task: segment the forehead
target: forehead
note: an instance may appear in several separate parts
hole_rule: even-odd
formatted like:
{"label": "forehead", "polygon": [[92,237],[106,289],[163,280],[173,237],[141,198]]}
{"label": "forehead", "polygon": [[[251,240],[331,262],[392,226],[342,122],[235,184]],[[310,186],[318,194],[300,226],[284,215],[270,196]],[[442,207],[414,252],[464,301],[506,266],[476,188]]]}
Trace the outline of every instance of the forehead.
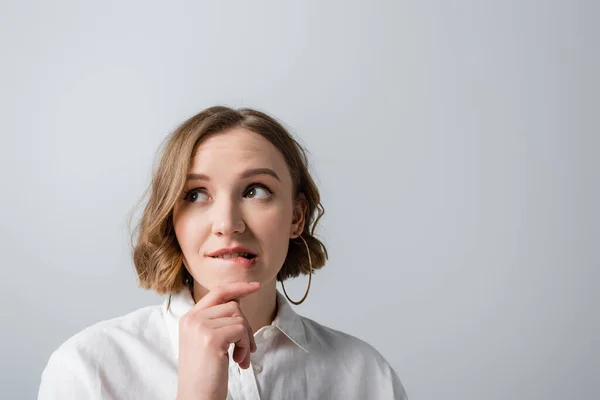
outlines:
{"label": "forehead", "polygon": [[190,172],[197,173],[203,173],[216,178],[237,175],[250,168],[271,168],[281,177],[282,181],[287,180],[291,183],[291,177],[283,155],[269,140],[254,132],[241,128],[234,128],[221,133],[216,133],[203,140],[198,146],[193,155]]}

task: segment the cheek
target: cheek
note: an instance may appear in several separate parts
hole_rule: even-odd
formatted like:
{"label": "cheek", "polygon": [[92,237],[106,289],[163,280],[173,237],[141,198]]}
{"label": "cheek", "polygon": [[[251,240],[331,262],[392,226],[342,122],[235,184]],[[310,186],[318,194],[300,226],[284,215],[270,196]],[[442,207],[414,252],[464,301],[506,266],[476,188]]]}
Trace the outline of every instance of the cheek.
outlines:
{"label": "cheek", "polygon": [[277,258],[285,257],[287,253],[287,246],[289,239],[289,235],[291,220],[291,210],[283,209],[271,210],[268,212],[256,214],[257,218],[253,222],[253,230],[255,234],[263,244],[263,248],[270,254]]}
{"label": "cheek", "polygon": [[196,250],[193,247],[199,243],[199,220],[192,218],[191,214],[187,213],[183,213],[178,215],[174,216],[174,228],[176,236],[180,246],[184,252]]}

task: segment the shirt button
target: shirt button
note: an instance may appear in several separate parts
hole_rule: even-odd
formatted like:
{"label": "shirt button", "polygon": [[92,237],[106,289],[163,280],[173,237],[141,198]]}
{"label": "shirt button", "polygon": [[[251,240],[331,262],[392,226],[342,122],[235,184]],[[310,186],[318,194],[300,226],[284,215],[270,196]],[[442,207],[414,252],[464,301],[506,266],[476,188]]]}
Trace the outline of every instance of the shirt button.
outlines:
{"label": "shirt button", "polygon": [[256,373],[260,373],[262,371],[262,367],[260,365],[254,364],[253,367],[254,372]]}

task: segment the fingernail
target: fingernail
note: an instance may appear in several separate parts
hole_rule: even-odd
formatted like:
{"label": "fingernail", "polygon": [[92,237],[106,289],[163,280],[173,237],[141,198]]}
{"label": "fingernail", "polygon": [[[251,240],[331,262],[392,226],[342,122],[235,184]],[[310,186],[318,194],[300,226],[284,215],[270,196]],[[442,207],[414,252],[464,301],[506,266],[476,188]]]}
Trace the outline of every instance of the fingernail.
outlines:
{"label": "fingernail", "polygon": [[259,282],[249,282],[250,285],[255,286],[259,285]]}

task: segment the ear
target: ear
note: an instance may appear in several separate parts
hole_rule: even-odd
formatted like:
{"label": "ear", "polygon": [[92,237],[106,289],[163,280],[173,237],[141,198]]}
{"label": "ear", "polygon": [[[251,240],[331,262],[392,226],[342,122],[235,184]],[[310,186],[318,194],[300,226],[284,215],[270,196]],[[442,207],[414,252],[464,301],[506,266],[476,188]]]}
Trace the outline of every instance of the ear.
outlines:
{"label": "ear", "polygon": [[306,214],[308,203],[304,194],[303,193],[299,193],[294,203],[293,215],[290,230],[290,238],[293,239],[300,236],[304,229],[306,218]]}

